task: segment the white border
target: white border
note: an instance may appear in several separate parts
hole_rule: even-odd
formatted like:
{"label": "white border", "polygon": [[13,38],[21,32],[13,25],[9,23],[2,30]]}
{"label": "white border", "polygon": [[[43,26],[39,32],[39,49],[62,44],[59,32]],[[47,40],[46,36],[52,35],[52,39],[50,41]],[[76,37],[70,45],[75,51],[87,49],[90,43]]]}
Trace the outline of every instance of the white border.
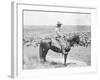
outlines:
{"label": "white border", "polygon": [[[13,25],[12,23],[13,33],[12,37],[13,39],[13,43],[12,47],[14,47],[12,51],[12,74],[11,74],[14,78],[18,77],[22,78],[20,77],[39,77],[53,75],[51,76],[58,75],[74,73],[81,73],[92,72],[96,72],[96,64],[97,62],[96,57],[96,52],[95,45],[96,47],[95,40],[96,39],[94,39],[96,35],[94,34],[96,30],[96,9],[94,8],[78,7],[74,7],[68,6],[70,7],[66,6],[68,7],[61,6],[57,6],[51,5],[52,6],[43,5],[45,6],[41,5],[36,5],[21,3],[12,2],[12,12],[13,16],[12,21]],[[92,38],[91,36],[92,41],[91,56],[91,66],[89,67],[72,68],[62,68],[58,69],[60,68],[54,69],[47,69],[31,70],[22,70],[22,24],[23,26],[22,21],[22,11],[24,10],[42,10],[55,11],[70,12],[74,12],[87,13],[91,13],[91,30]]]}

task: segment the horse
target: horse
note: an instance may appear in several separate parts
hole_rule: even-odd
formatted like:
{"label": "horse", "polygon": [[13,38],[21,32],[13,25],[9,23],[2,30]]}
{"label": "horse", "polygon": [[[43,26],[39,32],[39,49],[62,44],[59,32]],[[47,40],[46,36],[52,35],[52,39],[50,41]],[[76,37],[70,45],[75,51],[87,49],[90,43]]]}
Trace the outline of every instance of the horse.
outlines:
{"label": "horse", "polygon": [[80,39],[79,35],[76,35],[72,36],[72,37],[67,39],[64,37],[63,37],[66,43],[65,42],[66,45],[69,44],[66,48],[65,46],[65,50],[64,48],[65,52],[64,54],[62,48],[57,47],[56,45],[52,45],[52,39],[45,40],[41,40],[39,48],[39,53],[40,59],[42,62],[46,62],[46,56],[49,50],[51,50],[58,53],[62,53],[64,56],[64,65],[66,65],[66,61],[68,54],[71,49],[72,46],[73,48],[74,44],[79,44],[80,43]]}

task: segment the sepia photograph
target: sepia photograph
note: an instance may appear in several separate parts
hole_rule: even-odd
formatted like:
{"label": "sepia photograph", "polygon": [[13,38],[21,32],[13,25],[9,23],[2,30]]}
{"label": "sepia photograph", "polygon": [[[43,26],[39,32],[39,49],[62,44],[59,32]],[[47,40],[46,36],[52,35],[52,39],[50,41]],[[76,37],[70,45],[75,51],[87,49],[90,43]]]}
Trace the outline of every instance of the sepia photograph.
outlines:
{"label": "sepia photograph", "polygon": [[22,31],[22,39],[23,45],[22,43],[23,48],[22,53],[23,60],[22,61],[23,64],[22,65],[23,69],[38,69],[57,68],[62,68],[64,67],[69,68],[84,67],[91,66],[91,13],[73,12],[56,11],[42,10],[23,10],[22,18],[23,22]]}

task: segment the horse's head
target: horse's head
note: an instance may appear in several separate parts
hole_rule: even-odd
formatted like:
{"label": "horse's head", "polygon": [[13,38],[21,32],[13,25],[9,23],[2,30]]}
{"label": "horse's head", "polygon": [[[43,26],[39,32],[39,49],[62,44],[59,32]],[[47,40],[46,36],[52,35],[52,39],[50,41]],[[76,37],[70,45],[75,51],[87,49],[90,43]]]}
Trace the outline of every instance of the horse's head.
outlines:
{"label": "horse's head", "polygon": [[80,43],[80,39],[79,35],[75,35],[70,38],[66,40],[71,43],[69,44],[72,46],[75,44],[79,45],[78,44]]}

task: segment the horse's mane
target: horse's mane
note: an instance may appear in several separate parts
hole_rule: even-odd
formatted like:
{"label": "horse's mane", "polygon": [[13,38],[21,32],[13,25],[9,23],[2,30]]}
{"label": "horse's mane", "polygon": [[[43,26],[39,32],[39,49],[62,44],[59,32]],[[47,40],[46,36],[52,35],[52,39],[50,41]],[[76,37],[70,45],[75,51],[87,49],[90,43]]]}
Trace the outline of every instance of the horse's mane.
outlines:
{"label": "horse's mane", "polygon": [[75,43],[78,44],[79,44],[80,39],[79,35],[75,35],[73,36],[68,38],[67,41],[68,43],[69,41],[72,47]]}
{"label": "horse's mane", "polygon": [[68,38],[67,41],[77,41],[75,40],[79,39],[79,35],[75,35],[73,36]]}

